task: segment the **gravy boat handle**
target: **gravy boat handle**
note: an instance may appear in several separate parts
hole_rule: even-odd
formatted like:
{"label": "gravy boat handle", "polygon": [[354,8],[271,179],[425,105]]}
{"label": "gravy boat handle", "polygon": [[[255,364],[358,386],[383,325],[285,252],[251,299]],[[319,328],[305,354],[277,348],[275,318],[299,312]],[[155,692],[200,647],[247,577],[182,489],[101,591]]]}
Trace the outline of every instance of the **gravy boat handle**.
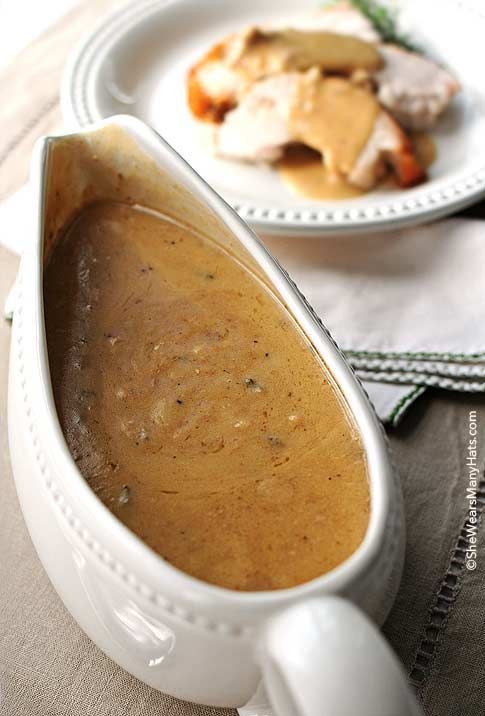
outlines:
{"label": "gravy boat handle", "polygon": [[406,681],[406,676],[397,658],[378,630],[365,614],[348,601],[339,597],[330,596],[312,599],[295,605],[269,619],[264,628],[257,650],[257,658],[261,667],[265,689],[277,716],[356,716],[422,716],[422,711]]}

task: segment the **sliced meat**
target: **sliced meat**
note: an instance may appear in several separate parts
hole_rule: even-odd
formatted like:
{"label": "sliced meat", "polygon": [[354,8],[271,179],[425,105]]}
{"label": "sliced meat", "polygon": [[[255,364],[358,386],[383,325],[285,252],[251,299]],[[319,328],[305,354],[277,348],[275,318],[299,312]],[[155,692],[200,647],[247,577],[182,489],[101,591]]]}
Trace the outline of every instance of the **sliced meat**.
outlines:
{"label": "sliced meat", "polygon": [[216,142],[216,151],[220,155],[250,162],[273,162],[281,157],[286,146],[295,140],[291,127],[290,117],[292,108],[297,101],[302,75],[295,73],[286,73],[255,83],[237,107],[226,114],[224,121],[217,129]]}
{"label": "sliced meat", "polygon": [[238,96],[241,96],[248,87],[247,83],[243,77],[225,62],[225,56],[227,52],[227,42],[216,45],[195,65],[189,71],[187,78],[187,96],[188,104],[194,116],[202,120],[216,123],[221,122],[226,112],[235,106]]}
{"label": "sliced meat", "polygon": [[[280,158],[288,144],[303,143],[319,151],[326,165],[346,178],[349,183],[364,189],[372,189],[390,167],[401,187],[410,186],[425,180],[425,174],[416,157],[409,139],[388,113],[376,107],[375,115],[366,110],[364,120],[371,123],[367,140],[354,159],[352,166],[348,166],[353,146],[339,153],[338,149],[344,145],[346,131],[352,137],[357,113],[355,106],[338,101],[338,96],[346,97],[345,92],[362,93],[366,91],[352,86],[346,79],[322,78],[316,70],[305,73],[287,73],[255,83],[237,107],[227,114],[216,135],[216,152],[220,155],[250,162],[272,162]],[[318,130],[315,119],[339,128],[332,146],[331,132]],[[333,95],[336,101],[329,102],[324,114],[318,100]],[[366,101],[356,93],[360,108],[366,109]],[[331,95],[322,91],[324,83],[331,83]],[[368,103],[371,110],[373,99],[369,93]]]}
{"label": "sliced meat", "polygon": [[367,143],[358,158],[348,178],[348,182],[363,189],[371,189],[382,179],[390,168],[399,186],[403,188],[413,186],[422,182],[426,179],[426,173],[419,163],[410,140],[394,119],[386,111],[381,111],[376,120],[373,131]]}
{"label": "sliced meat", "polygon": [[382,45],[379,50],[386,64],[374,76],[378,89],[378,99],[404,127],[414,129],[426,129],[432,127],[439,116],[449,104],[454,95],[461,89],[458,81],[447,71],[431,60],[419,54],[407,51],[394,45]]}
{"label": "sliced meat", "polygon": [[223,115],[241,99],[255,81],[282,73],[294,71],[305,71],[312,67],[331,73],[349,75],[359,69],[374,74],[381,66],[383,61],[376,47],[372,44],[350,35],[324,31],[288,29],[276,30],[264,30],[256,28],[249,28],[240,33],[234,34],[211,49],[209,53],[189,71],[187,84],[189,106],[196,117],[208,121],[220,122]]}

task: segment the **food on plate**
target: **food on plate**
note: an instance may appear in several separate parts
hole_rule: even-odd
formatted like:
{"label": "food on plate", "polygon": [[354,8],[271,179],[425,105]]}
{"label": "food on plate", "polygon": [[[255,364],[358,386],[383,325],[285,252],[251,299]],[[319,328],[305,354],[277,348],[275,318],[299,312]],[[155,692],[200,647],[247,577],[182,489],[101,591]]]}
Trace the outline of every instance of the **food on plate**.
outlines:
{"label": "food on plate", "polygon": [[381,109],[374,95],[346,79],[337,77],[324,77],[313,68],[306,73],[293,73],[281,74],[256,83],[236,108],[228,113],[216,137],[216,146],[219,154],[251,161],[274,161],[282,158],[286,147],[291,144],[300,143],[320,153],[326,172],[345,180],[352,186],[362,189],[372,188],[386,171],[386,166],[390,166],[400,186],[410,186],[424,179],[424,171],[417,161],[412,145],[395,120],[386,112]]}
{"label": "food on plate", "polygon": [[228,38],[214,48],[190,71],[188,81],[188,97],[190,106],[197,118],[210,120],[222,118],[227,109],[236,105],[255,82],[263,78],[293,71],[304,71],[314,67],[331,73],[348,75],[359,69],[370,72],[375,71],[382,67],[382,60],[374,45],[355,37],[322,31],[303,31],[291,29],[286,30],[268,31],[252,27]]}
{"label": "food on plate", "polygon": [[114,202],[98,202],[80,211],[53,246],[44,276],[44,300],[49,362],[58,417],[72,455],[85,479],[108,508],[130,529],[173,565],[207,582],[241,591],[293,587],[329,571],[353,553],[364,538],[369,518],[369,491],[365,456],[360,436],[328,371],[283,304],[261,278],[217,242],[151,210]]}
{"label": "food on plate", "polygon": [[[434,152],[428,150],[426,162],[416,145],[424,146],[423,137],[414,137],[414,131],[432,128],[461,86],[450,72],[416,51],[384,42],[366,14],[344,2],[296,18],[282,28],[250,27],[231,35],[216,45],[189,70],[187,81],[187,95],[189,107],[196,119],[214,124],[213,147],[215,155],[253,163],[275,164],[285,182],[300,194],[317,197],[345,198],[373,189],[388,175],[403,189],[426,181],[428,167]],[[383,36],[399,42],[399,37],[388,30]],[[309,173],[309,182],[304,179],[305,171]],[[304,162],[294,161],[300,155]]]}
{"label": "food on plate", "polygon": [[461,87],[451,73],[426,57],[392,45],[382,45],[379,52],[385,63],[374,76],[377,86],[377,96],[382,105],[387,108],[404,127],[411,129],[428,129],[432,127]]}

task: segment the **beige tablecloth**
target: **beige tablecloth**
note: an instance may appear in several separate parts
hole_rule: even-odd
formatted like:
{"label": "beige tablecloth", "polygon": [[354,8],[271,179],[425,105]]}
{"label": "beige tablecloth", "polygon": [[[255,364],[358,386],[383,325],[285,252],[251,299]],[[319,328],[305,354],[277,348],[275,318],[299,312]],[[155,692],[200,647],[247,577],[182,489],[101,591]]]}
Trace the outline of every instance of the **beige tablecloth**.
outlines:
{"label": "beige tablecloth", "polygon": [[[407,554],[403,580],[396,604],[385,626],[385,633],[400,657],[428,716],[482,716],[485,712],[485,659],[485,545],[483,526],[479,525],[477,570],[468,572],[463,561],[462,534],[467,512],[466,491],[467,483],[466,454],[469,410],[478,411],[481,466],[485,452],[485,398],[429,392],[390,436],[405,495],[408,531]],[[181,703],[141,684],[104,656],[81,632],[55,594],[34,552],[18,507],[9,464],[6,430],[6,397],[9,324],[0,320],[0,713],[4,716],[77,716],[82,715],[177,716],[236,713]],[[95,15],[117,2],[93,0],[77,9],[25,52],[0,78],[1,96],[13,98],[3,105],[0,123],[0,198],[25,181],[31,144],[38,135],[53,129],[60,120],[56,90],[65,54],[82,29],[91,24]],[[17,258],[0,248],[0,307],[15,276]],[[485,500],[485,485],[481,486],[479,511]]]}

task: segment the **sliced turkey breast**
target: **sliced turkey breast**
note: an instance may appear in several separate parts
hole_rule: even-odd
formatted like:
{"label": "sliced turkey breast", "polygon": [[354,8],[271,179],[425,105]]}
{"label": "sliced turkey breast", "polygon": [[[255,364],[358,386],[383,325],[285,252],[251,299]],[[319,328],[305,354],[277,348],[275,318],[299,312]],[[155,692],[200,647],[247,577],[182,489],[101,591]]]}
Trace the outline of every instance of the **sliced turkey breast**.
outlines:
{"label": "sliced turkey breast", "polygon": [[347,178],[349,183],[367,190],[373,188],[386,174],[390,169],[400,187],[406,188],[423,182],[426,178],[426,172],[419,164],[410,140],[397,123],[387,112],[381,111],[376,119],[372,133]]}
{"label": "sliced turkey breast", "polygon": [[290,123],[291,110],[297,100],[302,75],[295,73],[287,73],[256,82],[237,107],[226,114],[223,122],[216,129],[216,154],[249,162],[273,162],[281,157],[285,147],[295,140]]}
{"label": "sliced turkey breast", "polygon": [[215,148],[219,155],[251,162],[269,162],[278,160],[290,143],[302,143],[320,152],[325,165],[335,172],[345,177],[349,183],[364,189],[372,188],[390,167],[401,186],[410,186],[424,180],[425,174],[416,157],[408,138],[389,114],[381,109],[372,94],[342,78],[324,78],[314,69],[306,73],[287,73],[256,82],[236,108],[227,113],[223,122],[217,129]]}
{"label": "sliced turkey breast", "polygon": [[398,121],[405,127],[413,129],[427,129],[434,125],[438,117],[446,108],[455,94],[461,89],[458,81],[446,70],[428,58],[393,45],[381,45],[379,49],[385,65],[373,75],[378,88],[378,97],[382,105],[389,110]]}
{"label": "sliced turkey breast", "polygon": [[278,74],[293,71],[305,71],[313,66],[330,73],[350,75],[357,70],[373,73],[381,67],[383,61],[376,47],[372,44],[350,35],[324,31],[290,29],[274,30],[264,30],[253,27],[232,35],[214,47],[189,71],[187,86],[189,107],[197,118],[218,123],[228,110],[237,104],[255,81]]}

